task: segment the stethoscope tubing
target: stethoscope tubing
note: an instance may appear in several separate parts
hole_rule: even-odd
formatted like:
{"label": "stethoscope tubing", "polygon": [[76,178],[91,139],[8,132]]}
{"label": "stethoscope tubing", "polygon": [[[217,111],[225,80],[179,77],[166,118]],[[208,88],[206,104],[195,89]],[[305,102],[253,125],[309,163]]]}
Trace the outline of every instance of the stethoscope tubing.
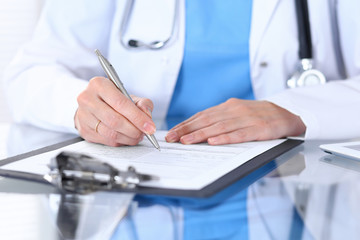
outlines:
{"label": "stethoscope tubing", "polygon": [[179,12],[179,0],[175,0],[174,11],[171,31],[168,37],[164,40],[156,40],[148,43],[141,40],[131,39],[128,42],[124,41],[124,35],[129,24],[130,18],[131,17],[135,1],[136,0],[128,0],[125,7],[124,12],[123,18],[121,23],[119,37],[120,37],[120,41],[123,46],[128,49],[135,48],[145,47],[145,48],[154,50],[161,49],[166,46],[167,46],[169,42],[173,39],[176,34],[176,32],[175,32],[177,28],[176,26],[179,20],[178,18]]}
{"label": "stethoscope tubing", "polygon": [[295,5],[297,20],[298,33],[299,43],[299,59],[312,59],[312,44],[311,31],[309,17],[309,13],[307,0],[295,0]]}

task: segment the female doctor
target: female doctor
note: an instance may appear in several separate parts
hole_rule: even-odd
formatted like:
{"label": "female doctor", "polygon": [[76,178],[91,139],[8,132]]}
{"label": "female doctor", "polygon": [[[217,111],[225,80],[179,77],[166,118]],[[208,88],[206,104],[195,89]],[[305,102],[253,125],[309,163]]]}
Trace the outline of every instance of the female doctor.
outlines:
{"label": "female doctor", "polygon": [[[166,138],[168,142],[196,143],[206,141],[210,144],[223,144],[257,140],[264,140],[304,134],[306,139],[347,138],[360,136],[360,111],[356,110],[360,103],[360,19],[357,12],[360,7],[360,2],[355,0],[331,1],[326,0],[308,1],[312,43],[313,65],[327,77],[327,83],[288,89],[286,83],[296,70],[299,62],[299,49],[295,1],[285,0],[209,0],[205,1],[195,0],[153,1],[141,0],[105,1],[64,0],[60,1],[47,1],[32,40],[21,49],[5,74],[6,93],[16,121],[26,122],[57,131],[78,132],[86,140],[114,146],[138,144],[144,133],[152,134],[157,130],[152,119],[173,120],[179,124],[170,130]],[[99,49],[116,69],[128,92],[132,94],[136,106],[129,100],[106,78],[93,49]]]}

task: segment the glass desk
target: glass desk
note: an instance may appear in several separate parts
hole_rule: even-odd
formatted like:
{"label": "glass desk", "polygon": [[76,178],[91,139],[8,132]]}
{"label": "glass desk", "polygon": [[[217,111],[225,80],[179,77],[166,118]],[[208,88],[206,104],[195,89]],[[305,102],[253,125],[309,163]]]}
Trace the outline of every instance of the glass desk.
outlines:
{"label": "glass desk", "polygon": [[[360,239],[360,162],[324,154],[317,146],[331,141],[307,141],[279,157],[210,198],[203,199],[142,195],[136,195],[129,193],[113,193],[99,192],[88,195],[60,194],[53,188],[46,185],[6,178],[0,178],[0,239],[257,239]],[[28,126],[13,124],[0,124],[0,158],[2,159],[77,137],[74,135],[52,132]]]}

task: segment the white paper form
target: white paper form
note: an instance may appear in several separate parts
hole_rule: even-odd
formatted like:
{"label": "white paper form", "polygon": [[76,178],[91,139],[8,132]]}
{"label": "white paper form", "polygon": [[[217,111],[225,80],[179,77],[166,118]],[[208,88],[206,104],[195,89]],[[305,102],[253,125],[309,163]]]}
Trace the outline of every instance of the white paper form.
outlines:
{"label": "white paper form", "polygon": [[184,145],[180,143],[167,143],[165,140],[166,131],[157,131],[156,136],[162,151],[159,151],[152,146],[150,142],[146,139],[136,146],[111,147],[82,141],[57,150],[30,157],[1,167],[3,169],[31,172],[44,175],[49,171],[48,166],[50,159],[57,155],[60,151],[73,151],[89,155],[108,163],[121,170],[126,170],[129,166],[133,166],[140,173],[152,174],[158,176],[159,180],[141,184],[148,186],[160,188],[167,188],[189,190],[198,190],[215,181],[222,176],[253,158],[285,141],[285,139],[234,144],[215,146],[211,146],[206,143],[188,145]]}

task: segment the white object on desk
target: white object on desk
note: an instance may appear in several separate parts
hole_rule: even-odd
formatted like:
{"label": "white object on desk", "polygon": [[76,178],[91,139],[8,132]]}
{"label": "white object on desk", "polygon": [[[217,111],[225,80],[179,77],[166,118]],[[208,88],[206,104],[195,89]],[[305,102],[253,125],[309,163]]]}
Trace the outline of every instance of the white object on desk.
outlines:
{"label": "white object on desk", "polygon": [[360,160],[360,141],[357,141],[353,142],[347,142],[330,144],[326,144],[320,145],[320,149],[321,149],[327,153],[337,155],[343,157],[352,158],[350,159]]}

